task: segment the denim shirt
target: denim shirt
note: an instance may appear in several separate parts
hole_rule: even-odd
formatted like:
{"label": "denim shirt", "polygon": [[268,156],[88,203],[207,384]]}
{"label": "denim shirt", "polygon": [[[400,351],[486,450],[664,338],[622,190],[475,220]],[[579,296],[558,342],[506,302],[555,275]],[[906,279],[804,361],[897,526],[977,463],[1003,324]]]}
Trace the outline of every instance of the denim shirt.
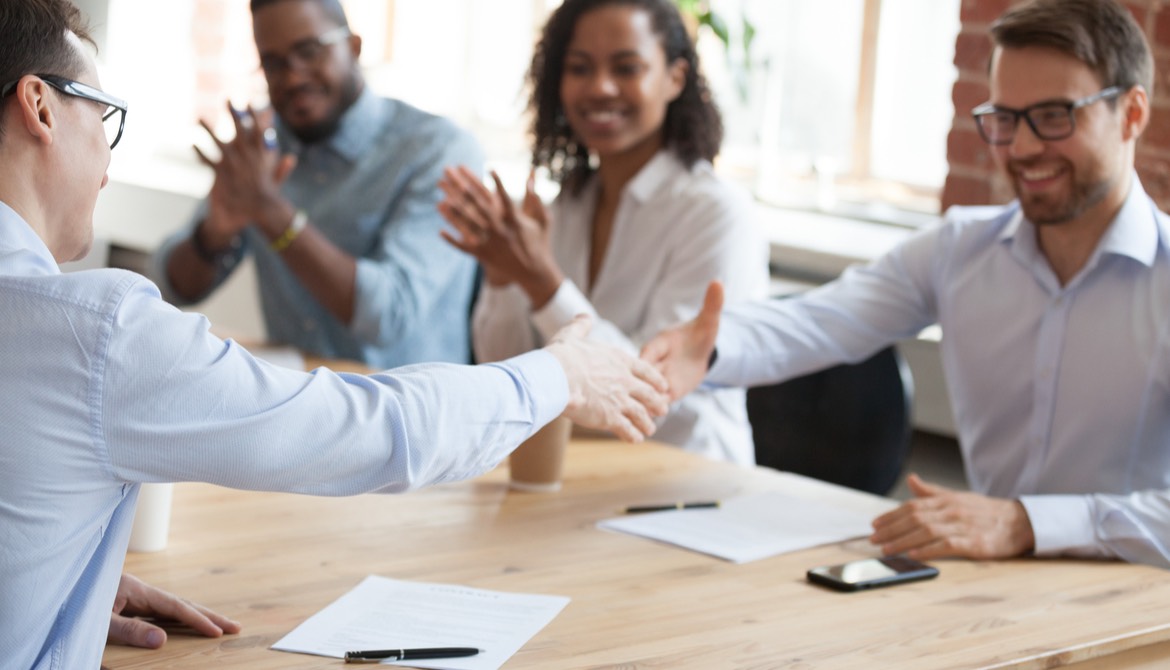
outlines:
{"label": "denim shirt", "polygon": [[[356,259],[355,309],[351,324],[341,322],[309,292],[260,231],[251,226],[245,231],[240,254],[251,253],[256,262],[260,299],[268,338],[321,356],[359,360],[379,370],[424,361],[468,362],[470,355],[469,312],[474,286],[475,260],[447,244],[438,234],[445,224],[436,207],[442,196],[437,184],[445,167],[463,164],[478,172],[483,168],[482,152],[473,138],[447,120],[419,110],[401,101],[378,97],[367,89],[343,116],[338,131],[325,142],[302,144],[278,119],[277,128],[281,151],[297,156],[297,165],[282,187],[282,194],[307,214],[312,225],[336,246]],[[206,201],[197,210],[189,226],[166,241],[156,255],[154,277],[167,301],[184,304],[166,279],[166,263],[172,251],[206,215]],[[215,287],[224,281],[231,271],[220,272]]]}

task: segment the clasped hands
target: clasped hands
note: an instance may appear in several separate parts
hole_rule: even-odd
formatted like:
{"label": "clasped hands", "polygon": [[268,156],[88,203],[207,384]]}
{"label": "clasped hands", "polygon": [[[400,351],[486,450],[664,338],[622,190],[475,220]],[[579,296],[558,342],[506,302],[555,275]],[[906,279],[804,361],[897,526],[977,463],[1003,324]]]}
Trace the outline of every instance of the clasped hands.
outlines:
{"label": "clasped hands", "polygon": [[[874,533],[868,538],[887,555],[903,553],[918,560],[952,557],[979,559],[1009,558],[1026,554],[1034,549],[1034,534],[1025,507],[1018,501],[953,490],[926,482],[912,473],[906,481],[915,498],[873,520]],[[695,389],[706,376],[711,355],[714,350],[723,302],[723,291],[719,282],[713,282],[708,288],[700,314],[691,321],[660,333],[643,347],[641,357],[656,367],[667,380],[672,402]]]}
{"label": "clasped hands", "polygon": [[515,283],[528,294],[534,310],[543,307],[555,294],[564,278],[563,274],[554,257],[549,239],[550,215],[535,191],[535,171],[530,172],[521,206],[517,209],[496,172],[491,172],[496,188],[495,194],[488,190],[477,175],[464,166],[446,168],[439,185],[446,198],[438,204],[438,211],[459,232],[459,238],[444,230],[440,233],[447,242],[478,260],[489,285],[500,287]]}
{"label": "clasped hands", "polygon": [[210,248],[224,248],[250,224],[255,222],[270,239],[279,236],[287,226],[295,210],[280,193],[281,186],[296,165],[296,157],[290,154],[282,155],[277,149],[272,109],[256,111],[250,105],[240,111],[229,103],[228,107],[233,120],[235,136],[227,141],[220,139],[204,119],[200,123],[220,151],[220,159],[213,160],[198,147],[193,147],[200,161],[214,171],[214,181],[208,197],[208,214],[200,230]]}

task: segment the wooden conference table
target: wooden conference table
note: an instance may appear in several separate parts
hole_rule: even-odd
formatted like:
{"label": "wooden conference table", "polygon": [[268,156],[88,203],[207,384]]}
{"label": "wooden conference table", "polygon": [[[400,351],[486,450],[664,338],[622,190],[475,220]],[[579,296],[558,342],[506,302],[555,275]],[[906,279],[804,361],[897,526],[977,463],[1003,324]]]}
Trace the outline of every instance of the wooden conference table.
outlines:
{"label": "wooden conference table", "polygon": [[551,495],[509,492],[506,466],[473,481],[439,486],[400,496],[372,495],[335,499],[229,490],[201,484],[176,485],[169,547],[161,553],[128,555],[126,571],[198,601],[242,622],[243,633],[214,640],[175,634],[159,652],[110,646],[103,663],[112,670],[139,668],[337,668],[340,660],[270,651],[271,644],[372,573],[397,579],[460,584],[489,589],[570,596],[570,605],[505,665],[511,668],[1045,668],[1137,649],[1091,662],[1085,668],[1119,667],[1108,662],[1162,648],[1170,637],[1170,571],[1118,563],[1028,560],[996,562],[938,561],[942,575],[936,580],[853,594],[834,593],[805,583],[806,568],[873,554],[865,541],[846,542],[739,565],[639,538],[595,529],[596,521],[613,515],[618,506],[683,499],[724,498],[746,492],[777,490],[876,513],[891,502],[790,474],[711,462],[662,445],[575,440],[568,454],[564,489]]}

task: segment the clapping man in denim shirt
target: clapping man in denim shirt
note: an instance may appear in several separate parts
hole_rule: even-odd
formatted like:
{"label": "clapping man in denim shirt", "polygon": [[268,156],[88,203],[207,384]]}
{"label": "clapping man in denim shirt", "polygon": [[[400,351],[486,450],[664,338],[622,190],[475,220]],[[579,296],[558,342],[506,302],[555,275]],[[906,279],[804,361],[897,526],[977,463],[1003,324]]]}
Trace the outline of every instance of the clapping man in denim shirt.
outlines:
{"label": "clapping man in denim shirt", "polygon": [[322,356],[359,360],[377,369],[428,361],[467,362],[469,357],[469,311],[474,281],[474,261],[447,246],[438,236],[443,222],[435,207],[441,198],[437,186],[445,166],[467,164],[481,170],[483,155],[473,138],[447,120],[421,111],[401,101],[376,96],[365,84],[358,63],[362,42],[350,29],[338,0],[251,0],[254,36],[271,101],[271,110],[233,109],[236,133],[231,141],[219,138],[207,127],[219,150],[199,154],[215,173],[213,187],[189,226],[164,243],[156,258],[155,277],[166,298],[177,305],[200,301],[223,282],[246,253],[255,259],[267,338]]}

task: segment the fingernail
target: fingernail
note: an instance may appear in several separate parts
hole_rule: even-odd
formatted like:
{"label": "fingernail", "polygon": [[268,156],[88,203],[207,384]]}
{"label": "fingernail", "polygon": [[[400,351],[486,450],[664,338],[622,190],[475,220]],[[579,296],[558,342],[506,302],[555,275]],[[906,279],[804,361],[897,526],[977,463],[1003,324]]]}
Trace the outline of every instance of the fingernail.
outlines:
{"label": "fingernail", "polygon": [[153,629],[148,631],[145,639],[148,646],[154,648],[162,646],[165,642],[166,638],[163,631]]}
{"label": "fingernail", "polygon": [[269,127],[264,130],[263,135],[265,146],[269,149],[275,149],[277,146],[277,134],[274,127]]}

